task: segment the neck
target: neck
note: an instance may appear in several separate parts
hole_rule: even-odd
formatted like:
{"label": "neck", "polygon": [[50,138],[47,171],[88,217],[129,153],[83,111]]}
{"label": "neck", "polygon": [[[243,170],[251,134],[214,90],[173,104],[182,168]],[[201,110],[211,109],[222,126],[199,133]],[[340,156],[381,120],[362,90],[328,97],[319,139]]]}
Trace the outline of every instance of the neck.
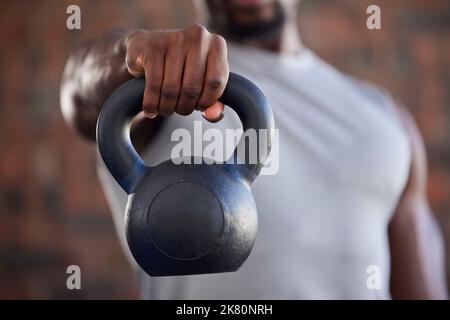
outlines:
{"label": "neck", "polygon": [[[239,42],[242,44],[261,49],[276,53],[291,54],[295,54],[300,52],[303,47],[301,39],[296,22],[293,20],[289,19],[280,31],[279,34],[275,35],[271,38],[267,39],[260,39],[244,41]],[[228,39],[233,42],[233,39]]]}
{"label": "neck", "polygon": [[286,21],[282,28],[274,34],[264,37],[252,39],[237,39],[230,35],[225,31],[221,30],[217,26],[213,25],[210,26],[212,30],[224,36],[228,41],[251,47],[260,49],[276,53],[291,54],[299,53],[303,48],[302,43],[297,24],[297,17],[291,16],[286,19]]}

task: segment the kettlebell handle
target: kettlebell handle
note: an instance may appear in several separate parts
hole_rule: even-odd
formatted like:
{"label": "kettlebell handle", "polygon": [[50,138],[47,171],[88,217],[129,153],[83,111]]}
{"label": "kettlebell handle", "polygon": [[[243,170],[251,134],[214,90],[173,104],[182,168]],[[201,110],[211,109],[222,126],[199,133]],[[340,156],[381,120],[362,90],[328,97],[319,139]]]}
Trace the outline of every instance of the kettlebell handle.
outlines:
{"label": "kettlebell handle", "polygon": [[[145,85],[145,78],[136,78],[128,81],[116,89],[105,102],[101,110],[97,123],[97,142],[100,154],[109,170],[117,182],[128,194],[133,193],[138,184],[151,168],[145,164],[132,145],[130,137],[130,128],[132,119],[142,110],[142,102]],[[246,146],[243,138],[239,141],[238,146],[234,151],[234,164],[226,164],[226,166],[235,166],[239,175],[250,183],[257,177],[270,153],[274,123],[272,111],[266,98],[259,88],[245,78],[235,73],[230,73],[228,83],[222,96],[219,100],[233,109],[239,117],[242,123],[244,133],[249,129],[256,129],[257,146],[256,150],[258,155],[256,163],[248,163],[238,164],[238,149]],[[259,134],[259,129],[267,129],[267,134]],[[248,146],[244,153],[248,156]],[[265,154],[259,154],[261,149]]]}

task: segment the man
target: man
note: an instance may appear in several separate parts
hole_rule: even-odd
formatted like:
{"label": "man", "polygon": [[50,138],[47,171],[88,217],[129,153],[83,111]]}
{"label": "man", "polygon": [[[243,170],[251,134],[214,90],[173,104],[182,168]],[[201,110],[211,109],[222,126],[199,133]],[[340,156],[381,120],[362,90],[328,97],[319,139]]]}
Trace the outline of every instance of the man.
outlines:
{"label": "man", "polygon": [[[198,24],[182,30],[115,30],[96,40],[84,44],[69,57],[62,82],[61,95],[62,111],[68,123],[83,137],[94,142],[96,121],[102,104],[115,88],[132,77],[146,76],[146,84],[143,101],[143,113],[132,130],[133,143],[143,152],[146,161],[153,164],[169,158],[173,144],[170,140],[171,132],[178,128],[192,129],[193,121],[200,118],[194,110],[198,105],[203,111],[203,117],[212,122],[204,126],[224,129],[238,125],[228,111],[222,121],[224,106],[218,102],[227,82],[229,70],[239,73],[256,83],[267,96],[272,106],[279,135],[279,170],[275,175],[259,176],[252,187],[259,214],[259,231],[254,249],[242,268],[234,273],[161,278],[150,278],[137,266],[143,297],[157,299],[259,299],[366,299],[409,298],[442,299],[447,297],[441,236],[428,204],[425,190],[427,173],[424,147],[419,133],[410,115],[385,92],[341,73],[302,46],[296,25],[298,1],[266,0],[208,0],[197,2],[210,16],[209,30]],[[99,160],[99,176],[112,209],[119,236],[124,244],[123,216],[126,196]]]}

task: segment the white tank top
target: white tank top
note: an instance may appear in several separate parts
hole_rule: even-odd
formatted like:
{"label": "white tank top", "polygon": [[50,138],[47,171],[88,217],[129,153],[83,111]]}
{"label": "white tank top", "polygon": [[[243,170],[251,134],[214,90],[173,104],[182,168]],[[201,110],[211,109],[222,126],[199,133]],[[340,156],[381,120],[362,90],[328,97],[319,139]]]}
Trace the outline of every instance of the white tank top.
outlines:
{"label": "white tank top", "polygon": [[[254,249],[241,269],[234,273],[156,278],[151,278],[138,268],[142,297],[156,299],[389,299],[390,266],[387,227],[407,179],[410,165],[410,146],[390,96],[378,89],[343,74],[306,49],[296,56],[280,55],[233,45],[229,47],[230,70],[248,78],[258,85],[267,96],[272,107],[279,136],[279,168],[276,175],[258,176],[252,188],[259,214],[258,233]],[[172,148],[177,142],[170,142],[171,133],[177,128],[193,129],[193,121],[202,119],[199,112],[186,117],[175,115],[169,118],[143,157],[151,165],[170,158]],[[130,257],[124,236],[123,218],[126,196],[100,161],[99,166],[100,179],[111,207],[118,234],[126,254]],[[235,115],[227,109],[225,119],[217,124],[203,123],[203,128],[237,128],[240,124]]]}

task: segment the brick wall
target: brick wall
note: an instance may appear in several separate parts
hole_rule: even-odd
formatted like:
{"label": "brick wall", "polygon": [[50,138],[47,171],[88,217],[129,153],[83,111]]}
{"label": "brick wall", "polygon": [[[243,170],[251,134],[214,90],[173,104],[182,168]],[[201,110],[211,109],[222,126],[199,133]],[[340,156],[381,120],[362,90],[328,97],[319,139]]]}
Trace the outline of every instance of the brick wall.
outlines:
{"label": "brick wall", "polygon": [[[59,1],[55,0],[23,1],[4,0],[0,5],[0,222],[0,298],[136,298],[137,294],[135,282],[116,238],[108,209],[96,177],[93,147],[77,138],[63,123],[59,109],[59,85],[62,68],[69,52],[81,39],[98,35],[112,26],[131,26],[167,28],[182,27],[194,21],[194,12],[189,1],[181,0],[162,1],[136,0]],[[304,42],[324,58],[345,71],[372,81],[388,88],[411,108],[425,137],[430,163],[430,198],[450,249],[450,167],[449,60],[450,54],[448,0],[349,1],[302,0],[300,26]],[[372,3],[381,5],[383,30],[371,32],[365,28],[366,8]],[[70,4],[79,4],[82,9],[82,31],[68,31],[65,27],[66,7]],[[81,268],[83,291],[70,291],[65,288],[66,266],[77,263]]]}

